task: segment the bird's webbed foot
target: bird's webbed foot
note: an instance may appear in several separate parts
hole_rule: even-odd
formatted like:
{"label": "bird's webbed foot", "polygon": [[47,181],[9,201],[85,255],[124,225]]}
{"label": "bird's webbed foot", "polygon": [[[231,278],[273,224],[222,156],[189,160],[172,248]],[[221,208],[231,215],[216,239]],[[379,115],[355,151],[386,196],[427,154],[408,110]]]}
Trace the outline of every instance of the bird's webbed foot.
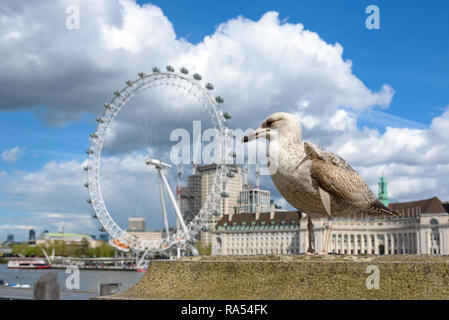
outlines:
{"label": "bird's webbed foot", "polygon": [[310,248],[309,248],[305,254],[308,255],[315,255],[316,253],[314,249]]}

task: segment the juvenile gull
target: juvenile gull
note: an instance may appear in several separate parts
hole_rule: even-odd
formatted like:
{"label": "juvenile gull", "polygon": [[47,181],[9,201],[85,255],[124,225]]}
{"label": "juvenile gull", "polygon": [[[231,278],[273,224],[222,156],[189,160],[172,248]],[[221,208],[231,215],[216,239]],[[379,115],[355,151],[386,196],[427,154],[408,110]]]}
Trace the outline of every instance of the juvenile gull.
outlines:
{"label": "juvenile gull", "polygon": [[291,114],[280,112],[271,115],[263,121],[257,130],[244,137],[243,142],[248,142],[255,139],[262,138],[269,140],[269,150],[277,152],[269,154],[269,166],[276,166],[276,170],[271,175],[272,180],[283,197],[296,209],[307,214],[308,220],[309,245],[307,253],[313,253],[312,240],[312,222],[311,217],[328,217],[325,245],[322,253],[327,255],[331,229],[331,217],[342,217],[357,213],[378,216],[386,215],[391,216],[399,214],[390,210],[379,201],[359,174],[344,160],[340,156],[327,151],[312,143],[302,140],[302,130],[300,124]]}

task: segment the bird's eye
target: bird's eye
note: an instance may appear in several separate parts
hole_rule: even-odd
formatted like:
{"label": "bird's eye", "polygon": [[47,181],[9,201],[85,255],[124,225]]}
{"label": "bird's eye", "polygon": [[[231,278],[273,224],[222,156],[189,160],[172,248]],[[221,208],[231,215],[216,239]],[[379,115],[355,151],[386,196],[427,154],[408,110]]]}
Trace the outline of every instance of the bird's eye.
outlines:
{"label": "bird's eye", "polygon": [[266,122],[266,126],[269,127],[271,127],[272,123],[272,121],[271,120],[267,120]]}

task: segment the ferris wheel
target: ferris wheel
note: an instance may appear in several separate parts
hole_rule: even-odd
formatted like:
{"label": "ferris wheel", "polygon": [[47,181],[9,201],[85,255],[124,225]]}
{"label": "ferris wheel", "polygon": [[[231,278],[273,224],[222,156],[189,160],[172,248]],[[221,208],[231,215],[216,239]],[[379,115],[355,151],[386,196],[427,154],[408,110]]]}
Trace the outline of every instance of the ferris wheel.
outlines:
{"label": "ferris wheel", "polygon": [[[141,238],[130,233],[116,222],[117,216],[113,217],[103,193],[105,186],[104,181],[106,176],[101,174],[102,166],[102,152],[104,148],[106,136],[112,129],[119,114],[125,113],[127,104],[138,94],[151,88],[158,88],[169,87],[177,91],[181,91],[192,98],[199,105],[210,121],[211,127],[218,132],[220,136],[225,138],[232,135],[225,124],[231,117],[229,113],[223,111],[219,106],[225,101],[219,96],[214,97],[210,94],[214,88],[210,82],[202,84],[202,78],[197,72],[190,76],[187,68],[180,68],[179,73],[171,66],[166,66],[166,72],[154,67],[151,74],[140,73],[135,81],[128,80],[124,88],[115,92],[112,100],[104,105],[104,111],[101,117],[96,119],[98,123],[96,130],[90,134],[91,145],[86,151],[88,155],[87,164],[84,169],[87,173],[87,182],[85,186],[89,191],[90,198],[86,201],[93,207],[94,213],[93,217],[101,223],[101,231],[106,231],[113,240],[114,246],[125,251],[146,252],[160,252],[178,246],[192,246],[199,231],[208,229],[207,222],[214,216],[218,216],[220,199],[228,196],[223,187],[229,174],[225,161],[225,155],[222,151],[219,161],[215,164],[216,170],[213,184],[200,210],[188,223],[180,209],[180,187],[179,183],[180,171],[178,173],[177,200],[174,194],[166,174],[174,169],[172,165],[154,157],[150,151],[142,158],[136,157],[139,161],[139,166],[145,170],[141,165],[151,168],[158,174],[153,179],[146,178],[141,175],[141,179],[145,179],[153,187],[152,194],[159,193],[161,202],[161,209],[159,213],[163,218],[165,237],[158,239],[149,239]],[[166,207],[166,193],[176,214],[176,227],[169,228]],[[157,118],[158,107],[145,108],[152,113],[152,118]],[[147,150],[151,149],[152,145],[146,145]],[[113,185],[121,184],[120,180]],[[149,142],[148,138],[145,143]]]}

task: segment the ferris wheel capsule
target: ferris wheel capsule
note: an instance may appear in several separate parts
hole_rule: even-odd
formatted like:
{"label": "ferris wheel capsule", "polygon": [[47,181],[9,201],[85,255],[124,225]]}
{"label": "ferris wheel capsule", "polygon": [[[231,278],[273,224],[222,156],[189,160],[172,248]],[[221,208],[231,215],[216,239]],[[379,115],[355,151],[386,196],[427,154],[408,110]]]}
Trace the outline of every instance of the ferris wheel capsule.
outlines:
{"label": "ferris wheel capsule", "polygon": [[236,166],[232,166],[228,169],[232,172],[237,173],[238,171],[238,167]]}
{"label": "ferris wheel capsule", "polygon": [[230,113],[226,112],[224,112],[223,115],[226,120],[228,120],[232,118]]}
{"label": "ferris wheel capsule", "polygon": [[91,217],[94,219],[98,219],[97,215],[94,213],[94,215],[93,213]]}
{"label": "ferris wheel capsule", "polygon": [[124,83],[129,86],[130,85],[132,84],[131,80],[128,80]]}
{"label": "ferris wheel capsule", "polygon": [[153,73],[160,73],[160,72],[159,68],[155,67],[152,68]]}
{"label": "ferris wheel capsule", "polygon": [[201,75],[200,75],[197,73],[196,72],[193,76],[195,80],[199,80],[198,81],[202,79]]}
{"label": "ferris wheel capsule", "polygon": [[111,107],[110,103],[105,103],[104,106],[106,109],[110,109]]}
{"label": "ferris wheel capsule", "polygon": [[184,74],[188,74],[189,73],[188,69],[184,68],[183,66],[180,70],[180,72]]}
{"label": "ferris wheel capsule", "polygon": [[117,97],[121,96],[121,92],[119,91],[114,91],[114,93]]}
{"label": "ferris wheel capsule", "polygon": [[221,195],[223,198],[228,198],[230,196],[229,192],[223,191],[222,190]]}
{"label": "ferris wheel capsule", "polygon": [[86,182],[84,185],[85,188],[88,188],[89,186],[88,182],[87,184]]}
{"label": "ferris wheel capsule", "polygon": [[235,173],[231,171],[227,172],[227,177],[232,178],[236,177],[235,176]]}
{"label": "ferris wheel capsule", "polygon": [[166,68],[167,71],[170,72],[174,72],[175,70],[171,65],[167,65]]}
{"label": "ferris wheel capsule", "polygon": [[205,85],[206,89],[211,90],[215,89],[214,88],[214,86],[210,83],[208,83]]}
{"label": "ferris wheel capsule", "polygon": [[138,75],[140,78],[144,78],[145,77],[145,73],[143,72],[139,72]]}
{"label": "ferris wheel capsule", "polygon": [[86,201],[88,204],[92,204],[92,200],[91,199],[87,199]]}
{"label": "ferris wheel capsule", "polygon": [[216,96],[218,97],[215,97],[216,102],[220,104],[224,102],[224,99],[220,96]]}
{"label": "ferris wheel capsule", "polygon": [[229,154],[230,157],[235,158],[237,157],[235,156],[237,156],[235,151],[230,151]]}

